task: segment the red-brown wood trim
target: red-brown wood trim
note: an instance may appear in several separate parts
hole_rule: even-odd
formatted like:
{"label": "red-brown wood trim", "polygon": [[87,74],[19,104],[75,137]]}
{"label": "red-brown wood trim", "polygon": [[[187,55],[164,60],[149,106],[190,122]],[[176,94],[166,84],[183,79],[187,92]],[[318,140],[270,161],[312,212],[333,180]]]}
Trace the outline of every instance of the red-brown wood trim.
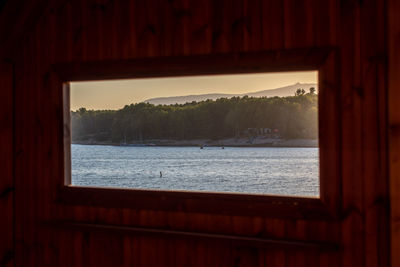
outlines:
{"label": "red-brown wood trim", "polygon": [[341,126],[341,109],[340,96],[339,53],[333,50],[326,59],[324,63],[318,68],[319,72],[318,81],[319,85],[318,117],[319,129],[320,177],[320,198],[331,214],[335,217],[339,216],[342,198],[341,186],[342,182],[342,176],[341,167],[343,149],[340,132]]}
{"label": "red-brown wood trim", "polygon": [[[126,189],[96,188],[68,186],[70,177],[64,177],[69,174],[66,168],[57,181],[58,186],[57,199],[58,203],[72,205],[89,205],[115,207],[193,212],[222,213],[232,215],[244,214],[254,216],[293,218],[322,219],[328,220],[338,218],[340,203],[340,136],[336,134],[340,120],[339,113],[338,62],[336,49],[327,47],[315,48],[238,53],[207,55],[152,58],[127,60],[61,64],[54,66],[55,81],[56,91],[63,87],[63,95],[68,87],[64,84],[73,81],[133,78],[221,74],[252,73],[282,71],[319,70],[319,106],[324,107],[319,110],[320,138],[320,198],[305,198],[263,195],[253,195],[229,193],[215,193]],[[70,156],[70,144],[62,143],[64,155],[60,155],[60,161],[64,167]],[[59,102],[64,108],[64,113],[69,111],[69,106],[64,105],[69,102],[63,98]],[[60,129],[69,129],[68,125],[63,125]],[[66,118],[60,118],[61,123]]]}
{"label": "red-brown wood trim", "polygon": [[291,71],[314,70],[319,69],[324,63],[328,55],[335,49],[328,47],[317,48],[248,52],[205,55],[147,58],[141,58],[130,60],[76,63],[58,64],[54,65],[54,69],[62,82],[93,80],[138,78],[157,77],[180,76],[208,75],[217,74],[253,73],[268,72]]}
{"label": "red-brown wood trim", "polygon": [[73,230],[81,232],[97,232],[104,233],[119,234],[124,236],[128,235],[141,236],[150,236],[160,238],[176,238],[212,242],[228,242],[232,245],[247,247],[269,248],[291,250],[314,250],[328,252],[338,252],[340,247],[339,244],[329,242],[313,241],[304,241],[288,239],[282,239],[259,237],[242,236],[238,235],[216,234],[212,233],[172,230],[153,228],[137,227],[113,225],[86,223],[80,223],[68,221],[54,221],[52,222],[47,222],[42,225],[47,228],[53,228],[65,230]]}
{"label": "red-brown wood trim", "polygon": [[[70,147],[71,145],[71,132],[70,125],[71,117],[69,109],[65,108],[63,108],[63,145],[64,149]],[[67,166],[71,166],[71,155],[69,151],[66,153],[64,153],[64,162],[63,166],[64,176],[64,183],[67,184],[71,184],[71,168],[65,167]],[[63,83],[62,87],[63,101],[63,107],[70,107],[70,84],[68,83]]]}
{"label": "red-brown wood trim", "polygon": [[59,189],[57,196],[57,202],[61,204],[68,205],[102,206],[101,207],[163,210],[220,214],[233,215],[250,215],[257,216],[299,219],[329,219],[331,216],[326,207],[319,198],[288,197],[284,196],[258,195],[235,193],[218,193],[187,191],[173,191],[157,190],[135,189],[101,188],[69,186],[65,186]]}
{"label": "red-brown wood trim", "polygon": [[400,153],[400,90],[400,78],[399,74],[400,66],[400,21],[398,17],[400,10],[400,2],[395,0],[389,0],[387,4],[388,6],[387,10],[388,46],[388,73],[387,77],[388,81],[388,116],[389,130],[388,134],[389,162],[389,176],[390,212],[390,258],[392,267],[400,267],[400,180],[400,163],[399,159]]}
{"label": "red-brown wood trim", "polygon": [[14,169],[14,122],[14,71],[12,63],[2,61],[0,64],[0,145],[0,212],[3,216],[0,222],[0,235],[1,239],[0,244],[0,266],[9,266],[14,262],[15,246],[15,192]]}

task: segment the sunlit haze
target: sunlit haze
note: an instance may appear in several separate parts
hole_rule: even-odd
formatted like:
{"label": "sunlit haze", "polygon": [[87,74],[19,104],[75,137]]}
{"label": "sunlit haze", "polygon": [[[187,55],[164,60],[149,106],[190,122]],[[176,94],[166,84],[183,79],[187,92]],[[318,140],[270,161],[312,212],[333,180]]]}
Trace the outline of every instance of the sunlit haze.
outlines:
{"label": "sunlit haze", "polygon": [[318,71],[304,71],[302,72],[286,72],[272,73],[250,74],[216,75],[181,77],[157,78],[134,79],[99,81],[71,82],[71,111],[84,107],[88,109],[119,109],[128,104],[141,102],[151,98],[177,96],[208,94],[212,93],[231,94],[240,94],[283,87],[297,83],[317,83],[318,79]]}

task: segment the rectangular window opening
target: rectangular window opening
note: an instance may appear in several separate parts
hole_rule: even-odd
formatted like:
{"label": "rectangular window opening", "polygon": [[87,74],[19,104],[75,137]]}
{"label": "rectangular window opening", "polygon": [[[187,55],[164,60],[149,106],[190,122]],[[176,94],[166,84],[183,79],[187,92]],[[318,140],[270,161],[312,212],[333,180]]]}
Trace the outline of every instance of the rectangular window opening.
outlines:
{"label": "rectangular window opening", "polygon": [[318,71],[294,71],[261,73],[122,79],[124,80],[71,81],[65,84],[69,92],[63,98],[70,117],[70,159],[66,164],[68,185],[87,187],[129,188],[136,189],[213,192],[312,197],[320,197],[318,131]]}

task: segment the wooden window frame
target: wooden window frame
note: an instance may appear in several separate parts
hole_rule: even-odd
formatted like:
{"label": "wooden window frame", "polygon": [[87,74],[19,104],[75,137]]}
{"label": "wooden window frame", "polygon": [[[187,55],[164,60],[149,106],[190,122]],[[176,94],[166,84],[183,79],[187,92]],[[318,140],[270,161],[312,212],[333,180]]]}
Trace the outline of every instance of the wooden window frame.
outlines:
{"label": "wooden window frame", "polygon": [[[338,217],[341,197],[340,115],[338,61],[338,54],[335,48],[328,47],[317,48],[204,55],[152,58],[126,60],[60,64],[55,66],[53,72],[53,89],[58,91],[60,111],[60,134],[65,137],[59,145],[63,154],[59,155],[60,165],[64,167],[56,181],[55,201],[59,204],[70,205],[97,206],[115,208],[147,209],[154,210],[211,213],[301,219],[334,219]],[[102,188],[71,186],[70,174],[71,158],[69,87],[68,82],[75,81],[184,76],[223,74],[237,74],[288,71],[305,71],[309,70],[318,70],[319,95],[318,93],[320,168],[320,198],[265,195],[256,195],[240,193],[218,193],[187,191],[172,191],[140,189]]]}

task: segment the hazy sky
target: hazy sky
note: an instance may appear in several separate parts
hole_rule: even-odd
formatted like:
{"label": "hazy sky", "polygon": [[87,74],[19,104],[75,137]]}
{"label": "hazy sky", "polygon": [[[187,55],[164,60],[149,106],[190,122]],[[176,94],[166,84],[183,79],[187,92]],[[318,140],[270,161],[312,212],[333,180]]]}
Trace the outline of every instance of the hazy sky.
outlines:
{"label": "hazy sky", "polygon": [[301,72],[289,72],[250,74],[218,75],[179,77],[114,80],[82,82],[71,82],[71,110],[75,110],[82,107],[89,109],[119,109],[128,104],[141,102],[150,98],[174,96],[193,95],[215,93],[224,93],[239,94],[270,89],[274,89],[296,83],[318,83],[317,71],[305,71]]}

